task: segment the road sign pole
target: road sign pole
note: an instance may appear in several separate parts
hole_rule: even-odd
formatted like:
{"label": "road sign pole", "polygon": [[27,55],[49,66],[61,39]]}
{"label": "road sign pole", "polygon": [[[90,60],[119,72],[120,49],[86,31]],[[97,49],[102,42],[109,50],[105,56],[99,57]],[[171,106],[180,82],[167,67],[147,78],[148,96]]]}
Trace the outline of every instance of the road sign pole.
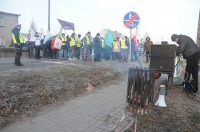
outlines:
{"label": "road sign pole", "polygon": [[130,33],[129,44],[129,62],[131,62],[131,41],[132,33],[132,29],[130,29]]}
{"label": "road sign pole", "polygon": [[130,38],[129,43],[130,41],[129,49],[128,62],[131,62],[131,44],[132,30],[133,28],[137,27],[140,21],[140,17],[139,16],[136,12],[131,11],[127,13],[124,17],[123,22],[125,26],[126,27],[130,29]]}

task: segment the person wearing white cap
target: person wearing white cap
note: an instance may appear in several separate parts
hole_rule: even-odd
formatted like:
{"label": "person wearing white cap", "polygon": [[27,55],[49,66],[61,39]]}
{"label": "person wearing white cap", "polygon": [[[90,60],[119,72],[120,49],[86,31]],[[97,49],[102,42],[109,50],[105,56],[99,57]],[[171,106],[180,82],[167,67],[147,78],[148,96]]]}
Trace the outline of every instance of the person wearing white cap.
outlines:
{"label": "person wearing white cap", "polygon": [[12,39],[16,50],[15,50],[16,52],[14,64],[17,66],[23,66],[25,65],[21,64],[20,59],[22,55],[22,45],[24,44],[24,40],[23,36],[20,31],[21,29],[21,24],[15,24],[15,26],[12,30]]}

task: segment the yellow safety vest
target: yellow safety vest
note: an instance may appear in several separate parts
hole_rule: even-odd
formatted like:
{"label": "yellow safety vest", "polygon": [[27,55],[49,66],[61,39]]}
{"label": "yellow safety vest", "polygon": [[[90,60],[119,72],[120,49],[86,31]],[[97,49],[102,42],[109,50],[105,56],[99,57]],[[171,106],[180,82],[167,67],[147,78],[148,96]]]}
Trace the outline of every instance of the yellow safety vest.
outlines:
{"label": "yellow safety vest", "polygon": [[122,40],[121,44],[121,48],[124,49],[128,49],[128,46],[127,48],[125,41],[126,43],[126,40]]}
{"label": "yellow safety vest", "polygon": [[[24,39],[22,34],[20,32],[19,34],[19,39],[21,44],[25,43],[24,42]],[[15,44],[17,44],[17,41],[15,36],[12,32],[12,37],[14,45]]]}
{"label": "yellow safety vest", "polygon": [[61,37],[62,43],[62,45],[66,45],[66,41],[67,41],[66,37]]}
{"label": "yellow safety vest", "polygon": [[76,46],[76,42],[74,38],[71,37],[70,44],[70,46]]}
{"label": "yellow safety vest", "polygon": [[113,52],[120,52],[120,46],[119,41],[114,41],[113,44]]}
{"label": "yellow safety vest", "polygon": [[101,46],[103,48],[105,48],[105,44],[103,39],[102,41]]}
{"label": "yellow safety vest", "polygon": [[77,47],[81,47],[81,41],[79,37],[77,40]]}
{"label": "yellow safety vest", "polygon": [[86,34],[85,38],[86,36],[86,42],[89,46],[90,43],[90,40],[88,36]]}

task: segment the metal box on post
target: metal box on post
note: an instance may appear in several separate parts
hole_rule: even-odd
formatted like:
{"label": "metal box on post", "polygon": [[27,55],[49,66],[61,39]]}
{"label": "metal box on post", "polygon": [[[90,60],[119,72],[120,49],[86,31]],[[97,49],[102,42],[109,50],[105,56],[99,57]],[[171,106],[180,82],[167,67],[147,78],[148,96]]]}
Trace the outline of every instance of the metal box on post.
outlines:
{"label": "metal box on post", "polygon": [[176,50],[176,46],[174,45],[168,44],[170,45],[151,45],[150,60],[150,68],[154,70],[162,73],[163,72],[169,74],[167,73],[172,73],[174,72],[175,62]]}

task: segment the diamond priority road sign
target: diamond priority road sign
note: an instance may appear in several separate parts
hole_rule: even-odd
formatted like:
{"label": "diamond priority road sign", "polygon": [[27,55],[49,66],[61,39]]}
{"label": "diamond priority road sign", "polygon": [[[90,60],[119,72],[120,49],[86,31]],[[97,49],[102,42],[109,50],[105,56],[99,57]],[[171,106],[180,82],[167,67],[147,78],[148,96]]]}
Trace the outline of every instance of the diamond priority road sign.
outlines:
{"label": "diamond priority road sign", "polygon": [[140,21],[140,17],[139,16],[136,12],[131,11],[127,13],[124,17],[123,22],[126,27],[130,29],[132,29],[138,26]]}

